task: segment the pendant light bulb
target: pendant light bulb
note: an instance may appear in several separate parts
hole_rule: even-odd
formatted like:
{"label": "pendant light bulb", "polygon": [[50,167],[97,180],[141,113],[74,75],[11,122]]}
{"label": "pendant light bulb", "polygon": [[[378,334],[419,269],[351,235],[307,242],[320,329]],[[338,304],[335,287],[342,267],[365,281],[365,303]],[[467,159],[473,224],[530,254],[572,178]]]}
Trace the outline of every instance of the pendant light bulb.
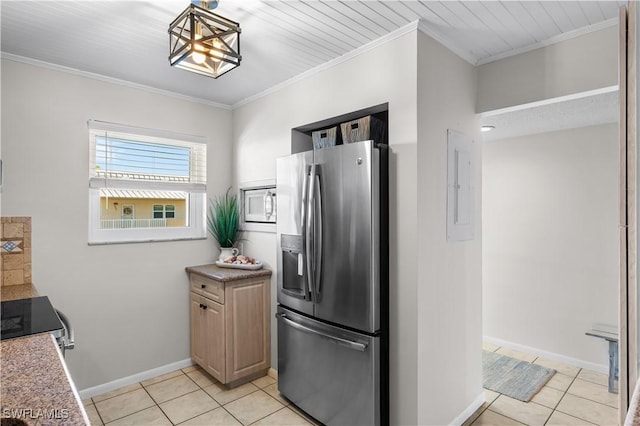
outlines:
{"label": "pendant light bulb", "polygon": [[212,45],[214,49],[211,49],[211,53],[215,56],[211,58],[215,63],[220,62],[219,56],[222,54],[217,50],[216,49],[222,49],[223,45],[221,41],[219,39],[215,39],[212,43]]}
{"label": "pendant light bulb", "polygon": [[[203,64],[206,59],[205,53],[197,53],[200,52],[206,52],[204,47],[201,43],[195,42],[193,44],[193,52],[192,57],[194,62],[198,64]],[[200,24],[196,23],[195,27],[195,31],[194,38],[196,41],[202,38],[202,30]]]}
{"label": "pendant light bulb", "polygon": [[194,43],[194,52],[192,55],[193,61],[198,64],[202,64],[206,61],[206,57],[204,53],[197,53],[200,52],[205,52],[205,48],[199,43]]}

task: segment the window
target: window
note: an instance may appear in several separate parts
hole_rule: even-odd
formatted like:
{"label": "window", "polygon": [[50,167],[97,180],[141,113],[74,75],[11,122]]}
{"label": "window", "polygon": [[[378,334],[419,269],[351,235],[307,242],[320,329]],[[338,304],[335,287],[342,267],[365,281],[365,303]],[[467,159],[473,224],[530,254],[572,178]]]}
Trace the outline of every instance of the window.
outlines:
{"label": "window", "polygon": [[170,219],[175,218],[175,206],[171,205],[165,205],[165,218]]}
{"label": "window", "polygon": [[154,205],[153,208],[153,217],[156,218],[164,218],[164,207],[161,205]]}
{"label": "window", "polygon": [[205,222],[206,218],[206,138],[90,120],[88,124],[90,139],[89,196],[89,244],[96,244],[206,238]]}
{"label": "window", "polygon": [[153,218],[160,219],[171,219],[175,218],[175,205],[153,205]]}

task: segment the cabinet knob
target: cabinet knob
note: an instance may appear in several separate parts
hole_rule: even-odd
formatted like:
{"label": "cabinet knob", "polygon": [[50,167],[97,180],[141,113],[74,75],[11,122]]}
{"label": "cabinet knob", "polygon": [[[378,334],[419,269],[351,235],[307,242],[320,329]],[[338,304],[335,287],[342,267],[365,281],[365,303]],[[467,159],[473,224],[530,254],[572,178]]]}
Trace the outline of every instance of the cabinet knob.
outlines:
{"label": "cabinet knob", "polygon": [[206,305],[202,305],[202,307],[205,311],[208,307]]}
{"label": "cabinet knob", "polygon": [[206,284],[201,284],[201,288],[203,289],[206,288]]}

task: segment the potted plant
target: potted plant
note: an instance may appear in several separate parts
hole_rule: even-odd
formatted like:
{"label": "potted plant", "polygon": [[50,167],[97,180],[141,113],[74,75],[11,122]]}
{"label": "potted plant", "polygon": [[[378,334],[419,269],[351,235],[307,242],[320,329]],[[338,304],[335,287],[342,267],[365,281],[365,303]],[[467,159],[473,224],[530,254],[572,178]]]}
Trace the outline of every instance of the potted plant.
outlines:
{"label": "potted plant", "polygon": [[238,250],[234,246],[238,239],[239,229],[239,212],[237,198],[236,194],[231,194],[231,187],[226,192],[224,196],[218,196],[213,200],[209,199],[209,213],[207,218],[208,230],[217,241],[221,250],[219,260],[222,261],[227,258],[238,254]]}

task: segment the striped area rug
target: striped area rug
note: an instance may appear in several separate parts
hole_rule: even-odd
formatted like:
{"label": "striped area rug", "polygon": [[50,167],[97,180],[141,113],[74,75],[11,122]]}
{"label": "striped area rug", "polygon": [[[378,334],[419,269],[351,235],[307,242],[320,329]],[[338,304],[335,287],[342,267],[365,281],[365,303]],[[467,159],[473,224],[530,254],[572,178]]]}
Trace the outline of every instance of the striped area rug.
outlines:
{"label": "striped area rug", "polygon": [[522,401],[527,402],[547,383],[556,372],[556,370],[516,359],[493,352],[485,351],[483,353],[483,387],[488,389]]}

